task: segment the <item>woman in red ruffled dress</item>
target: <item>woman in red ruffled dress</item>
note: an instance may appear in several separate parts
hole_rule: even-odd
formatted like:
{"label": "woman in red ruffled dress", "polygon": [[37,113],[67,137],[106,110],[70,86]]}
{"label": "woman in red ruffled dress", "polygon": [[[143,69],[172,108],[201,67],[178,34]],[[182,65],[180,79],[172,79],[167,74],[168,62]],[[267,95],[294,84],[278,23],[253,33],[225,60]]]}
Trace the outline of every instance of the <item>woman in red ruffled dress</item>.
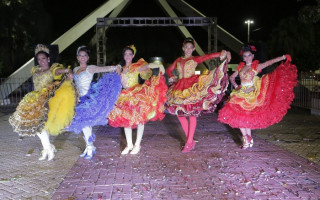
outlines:
{"label": "woman in red ruffled dress", "polygon": [[[136,48],[132,45],[124,48],[123,53],[124,58],[123,63],[120,63],[122,67],[121,77],[121,81],[123,88],[114,108],[109,115],[109,125],[116,127],[124,127],[125,136],[126,136],[127,145],[121,154],[128,154],[131,150],[130,154],[137,154],[141,148],[140,144],[142,139],[144,128],[144,124],[150,121],[162,120],[165,116],[164,111],[164,105],[166,101],[165,95],[167,90],[167,86],[163,75],[165,72],[162,64],[148,63],[142,58],[134,63],[132,61],[136,53]],[[133,145],[132,138],[132,129],[137,128],[137,135],[135,145]],[[146,81],[142,84],[139,84],[139,76]]]}
{"label": "woman in red ruffled dress", "polygon": [[[290,55],[284,55],[260,64],[258,60],[254,60],[254,56],[256,52],[256,48],[251,45],[244,45],[240,53],[242,56],[244,62],[240,62],[235,72],[230,76],[230,80],[235,89],[231,94],[227,102],[219,112],[218,120],[223,123],[227,123],[233,128],[240,128],[243,140],[242,149],[245,149],[253,146],[253,140],[251,136],[251,129],[262,129],[279,122],[287,112],[294,97],[293,89],[297,83],[297,70],[295,65],[291,64],[291,59]],[[284,61],[271,73],[264,75],[260,78],[256,75],[263,69],[277,62]],[[237,85],[235,78],[240,75],[241,85]]]}
{"label": "woman in red ruffled dress", "polygon": [[[183,43],[182,48],[184,56],[176,59],[166,71],[169,77],[169,83],[174,83],[168,88],[166,106],[169,113],[177,116],[185,133],[187,140],[182,152],[185,153],[194,149],[195,145],[193,138],[197,122],[197,118],[202,113],[212,113],[216,109],[216,105],[221,101],[228,86],[227,63],[225,60],[222,64],[215,69],[210,71],[206,74],[199,75],[195,75],[195,70],[198,64],[207,60],[220,57],[220,60],[227,58],[228,62],[231,58],[230,53],[224,50],[217,53],[213,53],[201,56],[193,56],[192,54],[195,49],[195,41],[191,38],[186,38]],[[179,73],[179,77],[172,75],[175,68]],[[187,117],[189,117],[189,123],[187,118]]]}

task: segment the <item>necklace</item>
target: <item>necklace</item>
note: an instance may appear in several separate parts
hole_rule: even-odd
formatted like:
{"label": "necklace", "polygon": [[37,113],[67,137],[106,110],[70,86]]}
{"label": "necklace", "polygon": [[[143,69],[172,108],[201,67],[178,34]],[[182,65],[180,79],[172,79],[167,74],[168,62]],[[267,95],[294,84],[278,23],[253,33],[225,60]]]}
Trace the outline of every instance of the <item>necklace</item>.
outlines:
{"label": "necklace", "polygon": [[252,63],[253,62],[249,63],[246,63],[247,66],[251,65]]}

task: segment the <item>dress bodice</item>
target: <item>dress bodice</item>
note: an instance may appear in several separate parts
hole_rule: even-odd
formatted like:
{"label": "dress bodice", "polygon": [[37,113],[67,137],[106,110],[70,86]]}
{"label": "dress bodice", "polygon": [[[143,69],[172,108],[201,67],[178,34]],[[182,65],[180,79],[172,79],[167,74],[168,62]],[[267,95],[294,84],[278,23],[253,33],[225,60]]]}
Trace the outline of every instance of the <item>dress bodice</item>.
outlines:
{"label": "dress bodice", "polygon": [[33,82],[35,91],[39,91],[40,90],[50,83],[52,83],[54,80],[51,70],[48,70],[42,73],[35,73],[33,76]]}
{"label": "dress bodice", "polygon": [[90,73],[89,70],[90,66],[87,66],[86,70],[81,72],[79,73],[81,74],[77,74],[78,69],[79,71],[79,66],[74,68],[74,80],[76,84],[76,86],[80,94],[80,96],[82,96],[86,95],[90,87],[90,85],[92,81],[94,73]]}
{"label": "dress bodice", "polygon": [[194,60],[191,58],[187,59],[183,59],[183,58],[178,62],[177,63],[177,69],[179,73],[179,79],[184,78],[188,78],[195,74],[195,68],[197,67],[198,63]]}
{"label": "dress bodice", "polygon": [[61,79],[61,75],[57,76],[55,75],[55,71],[58,69],[63,68],[63,65],[56,63],[54,63],[50,68],[50,69],[40,73],[38,72],[42,69],[41,68],[40,66],[36,66],[32,68],[31,72],[35,91],[38,91],[45,87],[49,84],[53,82],[54,80]]}
{"label": "dress bodice", "polygon": [[139,84],[139,75],[140,75],[142,79],[148,79],[151,75],[151,70],[149,70],[145,72],[141,72],[137,71],[143,66],[149,64],[143,59],[139,59],[138,62],[134,63],[133,63],[129,66],[129,70],[125,73],[122,73],[121,76],[121,81],[123,88],[128,88],[133,87]]}
{"label": "dress bodice", "polygon": [[258,61],[254,61],[249,69],[244,70],[244,63],[240,64],[238,68],[240,80],[241,80],[241,85],[244,86],[251,86],[255,83],[253,83],[254,77],[258,74],[257,69],[258,65]]}
{"label": "dress bodice", "polygon": [[174,69],[177,69],[179,73],[179,79],[186,78],[188,78],[194,75],[195,74],[195,70],[198,64],[210,59],[216,58],[220,56],[220,53],[213,53],[205,55],[201,56],[198,56],[186,58],[180,57],[176,59],[172,65],[167,68],[166,72],[170,78],[172,75],[172,73]]}

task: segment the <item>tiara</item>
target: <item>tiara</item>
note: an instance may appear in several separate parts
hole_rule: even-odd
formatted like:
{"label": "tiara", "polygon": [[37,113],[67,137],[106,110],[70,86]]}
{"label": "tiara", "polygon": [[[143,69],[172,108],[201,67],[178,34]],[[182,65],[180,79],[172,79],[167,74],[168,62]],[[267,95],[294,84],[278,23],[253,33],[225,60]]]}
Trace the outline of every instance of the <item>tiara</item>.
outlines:
{"label": "tiara", "polygon": [[133,45],[128,45],[130,46],[126,46],[132,49],[134,54],[136,54],[137,51],[135,46]]}
{"label": "tiara", "polygon": [[44,52],[48,54],[49,54],[49,49],[46,45],[40,44],[38,44],[35,49],[35,55],[36,55],[40,52]]}

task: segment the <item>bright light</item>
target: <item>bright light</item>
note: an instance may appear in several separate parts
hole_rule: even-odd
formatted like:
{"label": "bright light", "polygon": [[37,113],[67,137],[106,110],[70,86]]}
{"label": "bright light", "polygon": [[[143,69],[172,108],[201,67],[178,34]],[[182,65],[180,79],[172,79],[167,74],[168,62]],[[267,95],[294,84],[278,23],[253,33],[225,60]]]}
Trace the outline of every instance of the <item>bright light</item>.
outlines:
{"label": "bright light", "polygon": [[250,38],[250,24],[253,24],[255,22],[252,20],[246,20],[245,23],[246,24],[248,25],[248,31],[247,35],[248,35],[247,41],[249,44]]}
{"label": "bright light", "polygon": [[201,73],[201,71],[195,71],[195,75],[200,75]]}

